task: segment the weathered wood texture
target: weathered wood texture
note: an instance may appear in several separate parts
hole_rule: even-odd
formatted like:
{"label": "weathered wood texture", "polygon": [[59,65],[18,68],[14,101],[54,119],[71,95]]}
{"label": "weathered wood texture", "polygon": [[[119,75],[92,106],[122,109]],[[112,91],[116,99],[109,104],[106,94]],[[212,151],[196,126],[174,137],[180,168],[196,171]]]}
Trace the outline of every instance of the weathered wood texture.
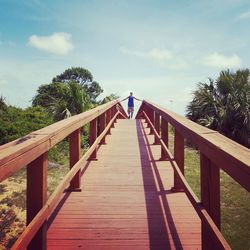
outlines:
{"label": "weathered wood texture", "polygon": [[47,245],[48,249],[112,249],[131,249],[135,250],[158,249],[201,249],[201,223],[199,218],[184,192],[172,193],[170,190],[173,184],[173,170],[168,161],[154,161],[161,157],[161,145],[153,145],[154,136],[149,134],[149,128],[146,128],[146,124],[136,120],[118,120],[111,132],[111,136],[107,136],[106,140],[107,144],[101,146],[97,153],[98,160],[90,162],[82,177],[82,191],[65,194],[64,201],[51,219],[47,237],[48,239]]}

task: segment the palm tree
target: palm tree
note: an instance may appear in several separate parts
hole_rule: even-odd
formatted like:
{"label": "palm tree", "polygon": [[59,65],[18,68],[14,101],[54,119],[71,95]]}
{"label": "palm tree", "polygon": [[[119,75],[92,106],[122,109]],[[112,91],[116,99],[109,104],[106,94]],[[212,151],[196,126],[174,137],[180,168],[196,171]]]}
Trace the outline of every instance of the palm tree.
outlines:
{"label": "palm tree", "polygon": [[49,98],[49,102],[48,109],[49,113],[53,115],[54,119],[56,121],[67,118],[73,115],[81,113],[85,111],[91,107],[90,99],[88,95],[85,91],[77,82],[73,81],[72,81],[67,84],[65,84],[66,88],[65,87],[65,92],[60,98],[51,96]]}
{"label": "palm tree", "polygon": [[250,146],[249,138],[250,140],[250,71],[247,69],[243,70],[239,70],[234,73],[229,71],[222,71],[216,80],[209,79],[209,84],[205,83],[198,83],[198,89],[193,93],[194,97],[187,107],[187,117],[192,120],[200,124],[210,128],[216,130],[246,146]]}

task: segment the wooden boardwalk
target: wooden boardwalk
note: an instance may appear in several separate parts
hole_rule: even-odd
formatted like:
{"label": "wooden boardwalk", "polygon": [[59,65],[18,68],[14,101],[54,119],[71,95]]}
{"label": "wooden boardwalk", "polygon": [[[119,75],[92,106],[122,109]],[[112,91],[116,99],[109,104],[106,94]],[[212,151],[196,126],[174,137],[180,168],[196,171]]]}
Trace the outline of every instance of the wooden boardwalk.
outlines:
{"label": "wooden boardwalk", "polygon": [[49,222],[47,248],[52,249],[91,249],[95,250],[104,249],[110,250],[117,249],[145,250],[150,249],[160,250],[165,249],[201,249],[201,221],[186,196],[184,192],[172,193],[170,189],[173,183],[173,170],[168,161],[159,161],[160,153],[160,145],[153,145],[154,140],[145,123],[138,120],[118,120],[111,132],[112,136],[107,136],[106,143],[99,148],[97,155],[98,161],[92,161],[83,169],[82,182],[82,191],[65,194],[63,200]]}

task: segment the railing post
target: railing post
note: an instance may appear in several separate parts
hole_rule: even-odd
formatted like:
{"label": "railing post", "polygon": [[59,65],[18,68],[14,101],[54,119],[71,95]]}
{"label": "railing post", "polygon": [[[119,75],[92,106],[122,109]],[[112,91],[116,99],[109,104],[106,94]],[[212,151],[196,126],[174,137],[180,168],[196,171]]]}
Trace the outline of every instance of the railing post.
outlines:
{"label": "railing post", "polygon": [[[183,136],[179,133],[177,129],[175,127],[174,142],[174,158],[179,168],[183,175],[184,175],[184,140]],[[173,190],[181,190],[182,188],[180,181],[177,174],[174,174],[174,186]]]}
{"label": "railing post", "polygon": [[[165,118],[161,117],[161,138],[167,147],[169,147],[168,140],[168,123]],[[163,147],[161,147],[161,160],[167,159],[168,157],[167,153],[163,149]]]}
{"label": "railing post", "polygon": [[[149,107],[148,110],[148,115],[149,119],[153,125],[154,127],[154,110],[153,109]],[[150,127],[150,134],[155,134],[153,132],[153,128]]]}
{"label": "railing post", "polygon": [[[154,122],[155,120],[154,124],[155,122],[155,128],[158,134],[160,135],[160,116],[156,111],[155,113]],[[154,144],[159,144],[159,141],[156,135],[155,134],[154,140]]]}
{"label": "railing post", "polygon": [[[144,108],[144,110],[147,116],[149,117],[151,115],[149,114],[150,112],[149,108],[150,109],[149,107],[145,105]],[[148,124],[146,118],[145,120],[147,124],[147,128],[150,128],[149,122]]]}
{"label": "railing post", "polygon": [[[100,132],[99,130],[100,134],[104,131],[106,122],[106,116],[105,111],[104,113],[100,115]],[[101,144],[106,144],[105,136],[104,136],[100,143]]]}
{"label": "railing post", "polygon": [[[115,113],[115,107],[114,105],[111,109],[111,119],[114,117]],[[114,125],[115,121],[114,121],[111,126],[111,128],[114,128]]]}
{"label": "railing post", "polygon": [[[108,109],[106,115],[107,113],[106,122],[106,127],[108,125],[111,120],[111,109]],[[112,134],[110,132],[110,128],[107,132],[107,134]]]}
{"label": "railing post", "polygon": [[[114,108],[114,115],[118,112],[117,105],[115,105]],[[114,121],[115,124],[117,121],[117,119],[118,115]]]}
{"label": "railing post", "polygon": [[[80,160],[81,150],[81,141],[80,137],[81,135],[81,131],[82,130],[78,129],[71,133],[69,137],[70,156],[70,168],[71,168]],[[68,188],[72,191],[80,191],[80,187],[81,185],[80,180],[81,170],[79,170],[73,178],[70,183],[70,188]]]}
{"label": "railing post", "polygon": [[220,229],[220,225],[221,221],[220,216],[220,171],[218,167],[208,158],[201,152],[200,153],[200,167],[201,199],[202,204],[209,214],[218,228]]}
{"label": "railing post", "polygon": [[[32,162],[27,166],[27,198],[26,203],[27,207],[26,214],[27,225],[29,224],[46,202],[47,198],[47,182],[48,160],[48,153],[46,152],[40,156]],[[46,249],[47,220],[46,220],[28,246],[28,250],[42,250]]]}
{"label": "railing post", "polygon": [[[93,119],[90,123],[90,137],[89,142],[90,146],[93,145],[93,144],[95,141],[97,137],[97,118]],[[89,158],[91,160],[96,160],[97,152],[97,150],[95,149]]]}

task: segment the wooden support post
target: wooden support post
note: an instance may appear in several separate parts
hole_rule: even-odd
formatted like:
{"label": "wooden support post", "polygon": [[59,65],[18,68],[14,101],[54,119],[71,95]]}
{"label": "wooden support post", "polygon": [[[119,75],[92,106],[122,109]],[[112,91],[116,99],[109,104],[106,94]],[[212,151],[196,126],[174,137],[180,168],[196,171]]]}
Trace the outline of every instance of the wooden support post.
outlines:
{"label": "wooden support post", "polygon": [[[106,115],[107,113],[106,122],[106,127],[108,125],[111,120],[111,109],[108,109]],[[110,129],[107,131],[107,134],[111,134]]]}
{"label": "wooden support post", "polygon": [[[47,198],[47,182],[48,160],[48,153],[46,152],[32,162],[27,166],[27,194],[26,207],[27,205],[26,214],[26,221],[27,225],[29,224],[46,202]],[[47,220],[45,221],[28,246],[28,250],[42,250],[46,249]]]}
{"label": "wooden support post", "polygon": [[[117,110],[117,105],[115,105],[114,108],[114,115],[117,113],[118,109]],[[117,116],[116,119],[115,118],[114,123],[118,122],[117,121]]]}
{"label": "wooden support post", "polygon": [[100,125],[101,122],[100,121],[101,119],[99,115],[97,118],[97,137],[101,134],[101,130]]}
{"label": "wooden support post", "polygon": [[[115,111],[115,107],[114,105],[111,109],[111,119],[114,117],[116,110]],[[115,120],[112,124],[111,128],[115,128],[114,127]]]}
{"label": "wooden support post", "polygon": [[[155,124],[155,128],[158,134],[160,135],[160,115],[159,114],[155,112],[155,117],[154,118]],[[156,135],[154,138],[154,144],[157,144],[155,145],[159,144],[159,141]]]}
{"label": "wooden support post", "polygon": [[143,111],[146,112],[145,104],[143,102],[140,106],[136,116],[136,119],[143,119],[142,113]]}
{"label": "wooden support post", "polygon": [[[150,108],[149,107],[145,105],[144,108],[144,110],[147,116],[149,117],[150,115]],[[147,124],[147,128],[150,128],[150,126],[148,122]],[[146,121],[147,123],[147,120]]]}
{"label": "wooden support post", "polygon": [[[71,168],[80,160],[81,152],[81,138],[80,140],[81,133],[80,129],[77,129],[77,130],[70,134],[69,138],[70,156],[70,168]],[[80,180],[81,170],[79,170],[73,178],[70,183],[69,191],[80,191],[80,187],[81,185]]]}
{"label": "wooden support post", "polygon": [[[148,116],[150,120],[154,127],[155,124],[154,123],[154,110],[150,108],[149,109],[149,116]],[[150,134],[154,134],[153,130],[154,129],[150,128]]]}
{"label": "wooden support post", "polygon": [[[169,147],[168,136],[168,123],[162,116],[161,119],[161,137],[166,146]],[[168,158],[168,157],[167,153],[163,150],[163,147],[161,147],[161,158],[159,159],[164,160]]]}
{"label": "wooden support post", "polygon": [[[104,113],[100,115],[100,134],[104,131],[106,122],[106,116],[105,111]],[[104,136],[100,143],[101,144],[106,144],[105,136]]]}
{"label": "wooden support post", "polygon": [[[148,115],[146,116],[150,115],[148,113],[148,108],[144,102],[142,105],[141,112],[142,113],[143,113],[143,111]],[[146,119],[143,115],[143,114],[141,114],[141,118],[140,116],[141,119],[145,119],[145,121],[147,124],[147,128],[149,128],[149,124],[148,124]]]}
{"label": "wooden support post", "polygon": [[[183,175],[184,175],[184,140],[183,136],[179,133],[177,129],[175,129],[174,140],[174,158],[177,164]],[[174,174],[174,186],[173,190],[175,190],[177,191],[182,189],[181,183],[177,175],[178,174]]]}
{"label": "wooden support post", "polygon": [[220,217],[220,171],[218,167],[213,163],[201,152],[200,155],[200,170],[201,196],[201,200],[202,204],[209,214],[219,229],[220,229],[221,220]]}
{"label": "wooden support post", "polygon": [[[90,137],[89,142],[90,146],[93,145],[93,144],[95,141],[97,137],[97,118],[93,119],[90,123],[90,129],[89,134],[90,132]],[[96,160],[97,150],[95,149],[89,158],[91,160]]]}

